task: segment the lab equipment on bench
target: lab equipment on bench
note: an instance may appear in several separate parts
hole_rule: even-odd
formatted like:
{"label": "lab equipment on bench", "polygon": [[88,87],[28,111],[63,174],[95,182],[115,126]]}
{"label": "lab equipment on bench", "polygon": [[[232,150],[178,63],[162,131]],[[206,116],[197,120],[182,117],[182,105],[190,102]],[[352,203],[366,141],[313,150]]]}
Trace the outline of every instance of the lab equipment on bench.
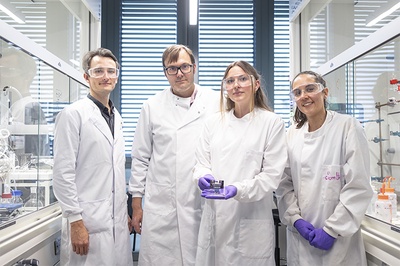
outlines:
{"label": "lab equipment on bench", "polygon": [[383,221],[390,223],[392,222],[392,205],[387,194],[385,194],[385,182],[383,182],[381,187],[380,192],[378,195],[378,199],[375,203],[375,217]]}

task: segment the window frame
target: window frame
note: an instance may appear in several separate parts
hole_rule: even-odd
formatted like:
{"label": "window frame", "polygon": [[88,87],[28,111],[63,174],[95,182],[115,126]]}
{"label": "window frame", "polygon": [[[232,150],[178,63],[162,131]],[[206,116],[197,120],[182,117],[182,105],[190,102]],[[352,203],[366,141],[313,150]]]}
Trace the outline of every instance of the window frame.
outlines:
{"label": "window frame", "polygon": [[[275,105],[275,91],[274,86],[277,81],[274,75],[274,40],[274,21],[275,17],[274,10],[274,6],[275,2],[286,2],[284,1],[275,1],[253,0],[254,10],[254,41],[254,60],[253,64],[263,78],[265,82],[264,86],[269,100],[269,104],[273,109]],[[120,26],[121,8],[122,0],[110,1],[102,0],[102,24],[101,45],[111,50],[116,54],[118,58],[121,58],[120,38]],[[189,25],[189,1],[185,0],[177,0],[177,43],[188,45],[193,51],[196,57],[196,63],[197,63],[199,47],[198,42],[198,25]],[[120,110],[121,106],[121,84],[118,82],[110,97],[117,109]],[[285,120],[289,115],[290,110],[289,103],[289,95],[287,95],[287,113],[282,116]],[[278,99],[280,106],[286,102],[285,96]],[[287,88],[289,88],[289,76],[287,76]],[[131,157],[127,154],[127,163]],[[280,77],[280,85],[284,78]],[[195,81],[198,82],[198,76]]]}

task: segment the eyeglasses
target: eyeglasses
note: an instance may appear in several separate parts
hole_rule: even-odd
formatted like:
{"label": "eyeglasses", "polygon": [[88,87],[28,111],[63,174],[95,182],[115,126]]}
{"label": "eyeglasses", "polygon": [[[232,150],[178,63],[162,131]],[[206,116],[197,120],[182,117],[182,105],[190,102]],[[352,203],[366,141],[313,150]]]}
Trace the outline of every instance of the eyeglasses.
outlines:
{"label": "eyeglasses", "polygon": [[175,66],[172,66],[164,68],[167,74],[170,75],[176,75],[178,73],[178,69],[179,70],[184,74],[190,73],[193,66],[192,64],[183,64],[179,67]]}
{"label": "eyeglasses", "polygon": [[294,89],[290,92],[290,96],[292,100],[298,100],[303,94],[304,93],[308,95],[312,95],[316,94],[320,92],[324,89],[324,86],[322,84],[318,83],[312,83],[308,84],[302,85]]}
{"label": "eyeglasses", "polygon": [[88,70],[88,73],[90,77],[95,78],[99,78],[103,77],[106,73],[109,78],[117,78],[119,75],[119,69],[115,68],[110,68],[98,67],[96,68],[92,68]]}
{"label": "eyeglasses", "polygon": [[249,75],[246,74],[242,75],[229,77],[223,80],[223,88],[226,90],[232,90],[235,86],[236,82],[240,87],[245,87],[251,85],[252,80],[252,75]]}

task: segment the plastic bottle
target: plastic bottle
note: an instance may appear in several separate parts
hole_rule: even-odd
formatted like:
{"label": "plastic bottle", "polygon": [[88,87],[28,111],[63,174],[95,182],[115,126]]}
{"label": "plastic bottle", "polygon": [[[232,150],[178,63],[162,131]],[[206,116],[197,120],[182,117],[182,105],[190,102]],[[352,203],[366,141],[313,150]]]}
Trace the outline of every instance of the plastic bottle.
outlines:
{"label": "plastic bottle", "polygon": [[375,216],[376,218],[386,222],[391,223],[392,221],[392,205],[390,201],[389,200],[389,196],[385,194],[385,182],[382,183],[381,193],[378,194],[378,199],[375,203]]}
{"label": "plastic bottle", "polygon": [[389,185],[392,180],[394,180],[396,179],[390,176],[391,177],[387,177],[387,181],[385,190],[385,194],[388,195],[389,201],[391,202],[392,206],[392,218],[396,218],[397,216],[397,196],[395,193],[395,189]]}
{"label": "plastic bottle", "polygon": [[393,72],[392,77],[389,81],[390,85],[390,90],[395,91],[399,91],[400,93],[400,85],[398,85],[399,83],[399,81],[394,74]]}
{"label": "plastic bottle", "polygon": [[43,203],[38,199],[37,190],[38,189],[34,186],[33,185],[30,189],[30,199],[24,204],[25,210],[30,211],[36,210],[39,208],[43,207]]}
{"label": "plastic bottle", "polygon": [[1,203],[4,204],[11,204],[12,202],[12,197],[11,193],[3,193],[2,196]]}

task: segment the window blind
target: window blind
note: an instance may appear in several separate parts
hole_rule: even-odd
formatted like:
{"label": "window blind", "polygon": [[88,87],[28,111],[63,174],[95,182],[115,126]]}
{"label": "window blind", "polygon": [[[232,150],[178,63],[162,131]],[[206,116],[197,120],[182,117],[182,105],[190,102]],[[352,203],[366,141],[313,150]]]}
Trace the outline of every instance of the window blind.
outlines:
{"label": "window blind", "polygon": [[234,1],[222,0],[200,0],[199,7],[199,57],[198,61],[199,69],[199,84],[216,90],[220,90],[220,84],[226,68],[232,61],[243,60],[247,61],[252,65],[254,61],[254,23],[253,0],[238,0]]}
{"label": "window blind", "polygon": [[274,112],[280,115],[285,122],[286,126],[289,126],[291,104],[289,95],[290,89],[289,77],[290,67],[290,63],[289,59],[290,49],[289,45],[290,41],[289,30],[290,26],[289,19],[289,1],[279,1],[275,0],[274,3],[274,71]]}
{"label": "window blind", "polygon": [[177,42],[177,0],[159,0],[145,1],[122,1],[121,34],[121,75],[119,81],[121,85],[121,115],[124,121],[125,153],[130,155],[135,129],[143,102],[153,95],[169,86],[169,84],[163,73],[162,62],[162,54],[166,47]]}

